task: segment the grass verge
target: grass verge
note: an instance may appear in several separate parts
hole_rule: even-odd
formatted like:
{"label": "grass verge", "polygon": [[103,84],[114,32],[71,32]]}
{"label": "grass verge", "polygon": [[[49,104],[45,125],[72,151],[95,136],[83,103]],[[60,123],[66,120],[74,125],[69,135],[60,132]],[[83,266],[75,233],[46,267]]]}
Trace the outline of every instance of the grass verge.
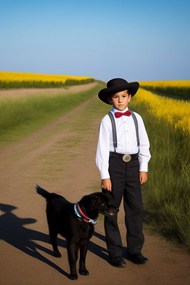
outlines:
{"label": "grass verge", "polygon": [[47,95],[42,95],[20,98],[17,100],[8,99],[6,100],[0,101],[0,141],[1,145],[9,141],[13,141],[21,137],[38,129],[42,126],[48,124],[48,122],[58,117],[62,114],[67,112],[76,106],[89,99],[99,90],[99,85],[89,91],[71,94],[65,94],[49,95],[47,89]]}
{"label": "grass verge", "polygon": [[149,164],[149,178],[148,183],[143,186],[143,191],[145,207],[145,220],[148,226],[155,231],[162,233],[165,237],[178,242],[190,249],[190,175],[189,177],[190,169],[190,137],[189,133],[185,133],[178,128],[172,128],[170,124],[163,118],[158,119],[149,109],[147,105],[142,102],[136,102],[134,97],[131,108],[140,113],[143,117],[150,140],[152,157]]}

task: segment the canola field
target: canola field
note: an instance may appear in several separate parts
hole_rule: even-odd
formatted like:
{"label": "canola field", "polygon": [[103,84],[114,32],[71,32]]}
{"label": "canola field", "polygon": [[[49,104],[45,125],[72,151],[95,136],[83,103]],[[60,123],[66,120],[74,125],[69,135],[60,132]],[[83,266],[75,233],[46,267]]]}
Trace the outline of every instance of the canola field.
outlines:
{"label": "canola field", "polygon": [[44,74],[34,73],[20,72],[16,72],[0,71],[0,89],[27,88],[44,88],[57,87],[61,87],[69,85],[83,84],[86,83],[92,82],[95,80],[91,77],[89,76],[85,76],[63,75],[58,75]]}
{"label": "canola field", "polygon": [[168,81],[158,81],[142,82],[141,85],[144,89],[152,91],[162,95],[166,95],[168,97],[185,100],[190,100],[190,80],[172,80]]}
{"label": "canola field", "polygon": [[158,118],[163,118],[174,128],[180,128],[184,133],[186,132],[190,133],[190,80],[183,80],[179,81],[159,81],[141,82],[141,96],[137,98],[137,100],[143,97],[143,101],[149,106],[149,110]]}
{"label": "canola field", "polygon": [[142,89],[141,90],[138,97],[134,99],[141,101],[142,99],[144,104],[145,102],[148,107],[149,111],[149,112],[153,114],[157,119],[164,118],[165,121],[170,124],[171,127],[177,129],[175,128],[180,128],[184,133],[186,132],[190,133],[190,101],[185,101],[174,99],[168,98],[164,96],[160,96],[156,94],[153,92]]}

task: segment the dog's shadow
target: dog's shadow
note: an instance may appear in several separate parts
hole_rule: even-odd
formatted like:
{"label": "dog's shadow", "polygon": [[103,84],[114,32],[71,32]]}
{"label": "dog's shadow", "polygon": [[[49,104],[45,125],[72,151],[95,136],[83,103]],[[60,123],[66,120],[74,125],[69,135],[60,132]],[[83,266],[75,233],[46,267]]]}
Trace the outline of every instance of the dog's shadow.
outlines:
{"label": "dog's shadow", "polygon": [[[35,230],[29,229],[23,225],[25,225],[38,222],[36,219],[30,218],[21,218],[15,215],[13,212],[17,208],[13,205],[3,204],[0,203],[0,211],[2,212],[0,216],[0,239],[4,240],[4,241],[25,253],[47,264],[55,269],[67,277],[70,275],[50,260],[42,255],[41,252],[47,253],[48,254],[53,255],[53,251],[39,244],[38,242],[41,242],[49,244],[49,235]],[[90,240],[89,249],[93,254],[98,256],[103,259],[108,260],[105,248],[98,245],[91,241]],[[58,238],[57,243],[59,247],[66,247],[66,241]],[[105,241],[105,237],[100,234],[95,232],[94,236],[104,241]]]}
{"label": "dog's shadow", "polygon": [[[16,216],[13,212],[16,208],[15,206],[4,204],[0,204],[0,210],[4,213],[0,215],[0,239],[4,240],[4,241],[25,253],[47,264],[57,270],[61,273],[67,277],[70,275],[50,260],[42,255],[41,251],[52,255],[53,252],[47,248],[43,246],[38,243],[40,241],[44,243],[49,243],[49,235],[33,230],[32,230],[23,226],[29,224],[37,222],[32,218],[20,218]],[[58,245],[65,247],[65,241],[58,239]]]}

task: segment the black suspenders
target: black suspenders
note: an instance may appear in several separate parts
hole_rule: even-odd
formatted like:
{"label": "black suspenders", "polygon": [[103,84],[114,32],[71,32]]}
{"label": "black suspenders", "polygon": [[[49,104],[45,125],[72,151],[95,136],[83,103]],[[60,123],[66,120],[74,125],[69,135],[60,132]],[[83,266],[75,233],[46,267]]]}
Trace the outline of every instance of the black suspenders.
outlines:
{"label": "black suspenders", "polygon": [[[117,135],[115,121],[112,113],[111,110],[108,114],[110,118],[112,126],[113,140],[114,152],[116,152],[117,144]],[[139,149],[140,142],[139,138],[138,123],[137,119],[134,113],[132,111],[131,113],[132,117],[134,121],[136,133],[137,141],[137,145]]]}

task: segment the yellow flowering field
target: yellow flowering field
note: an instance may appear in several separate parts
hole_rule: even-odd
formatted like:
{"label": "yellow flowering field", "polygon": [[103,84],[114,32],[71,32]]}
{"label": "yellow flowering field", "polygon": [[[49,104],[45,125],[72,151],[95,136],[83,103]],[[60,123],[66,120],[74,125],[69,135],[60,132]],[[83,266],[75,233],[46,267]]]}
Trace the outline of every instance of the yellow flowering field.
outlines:
{"label": "yellow flowering field", "polygon": [[83,76],[63,75],[41,74],[37,73],[21,72],[16,72],[0,71],[0,87],[1,89],[5,88],[9,88],[36,87],[54,87],[61,86],[69,84],[71,85],[75,83],[77,84],[90,82],[95,80],[92,77],[88,76]]}
{"label": "yellow flowering field", "polygon": [[164,118],[170,124],[175,128],[179,128],[186,132],[190,133],[190,103],[189,101],[185,101],[168,98],[157,95],[150,91],[145,90],[141,88],[138,93],[138,97],[137,95],[135,99],[137,102],[141,101],[147,105],[148,105],[149,109],[152,114],[158,118]]}
{"label": "yellow flowering field", "polygon": [[183,87],[190,88],[190,80],[171,80],[169,81],[147,81],[147,82],[145,81],[141,82],[141,86],[143,87],[144,86],[159,87],[166,88],[170,87],[177,88]]}
{"label": "yellow flowering field", "polygon": [[162,95],[164,95],[168,96],[172,98],[176,98],[184,100],[190,100],[190,80],[173,80],[169,81],[157,81],[141,82],[141,87],[147,90],[153,91],[155,92],[162,93]]}
{"label": "yellow flowering field", "polygon": [[77,80],[78,81],[86,79],[90,79],[92,77],[84,76],[80,76],[64,75],[60,75],[42,74],[36,73],[18,72],[10,72],[0,71],[0,80],[3,81],[47,81],[64,82],[69,79]]}

